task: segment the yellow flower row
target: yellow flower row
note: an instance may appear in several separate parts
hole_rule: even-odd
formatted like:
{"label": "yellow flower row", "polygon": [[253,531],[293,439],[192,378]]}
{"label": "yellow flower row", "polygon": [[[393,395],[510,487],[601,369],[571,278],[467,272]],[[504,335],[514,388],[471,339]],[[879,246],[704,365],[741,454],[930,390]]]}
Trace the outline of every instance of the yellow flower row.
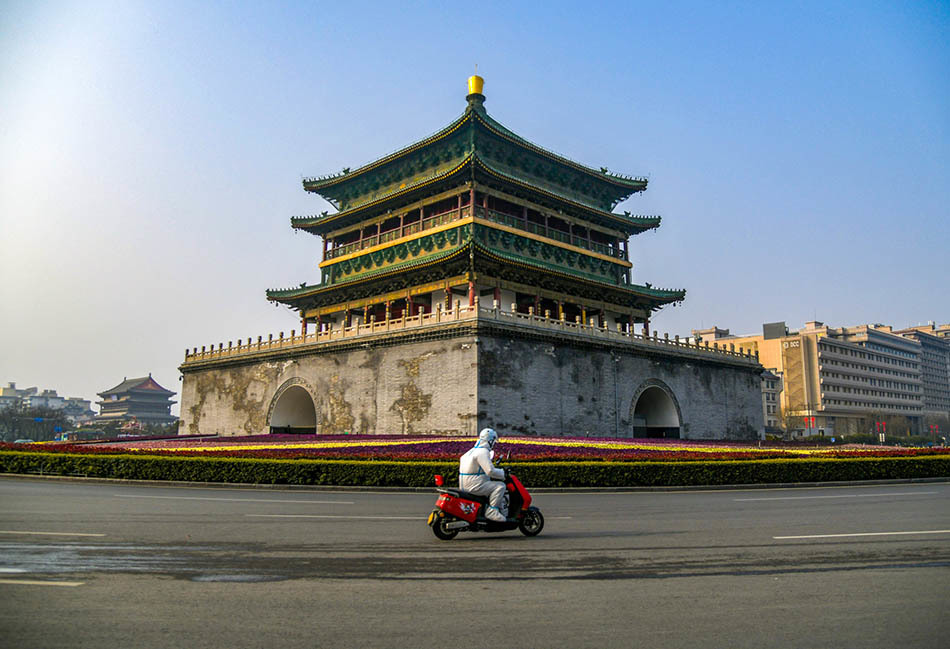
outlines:
{"label": "yellow flower row", "polygon": [[[506,444],[614,450],[630,450],[689,451],[701,453],[742,452],[774,452],[779,449],[762,448],[750,446],[697,446],[667,442],[654,444],[610,441],[546,439],[509,437],[501,443]],[[430,445],[461,440],[449,437],[420,440],[379,440],[308,442],[295,442],[246,444],[220,444],[197,446],[186,446],[164,447],[164,450],[177,451],[210,451],[230,448],[246,450],[317,449],[347,448],[364,446],[391,447],[413,445]],[[802,453],[820,455],[836,449],[800,449],[793,451],[798,454]]]}

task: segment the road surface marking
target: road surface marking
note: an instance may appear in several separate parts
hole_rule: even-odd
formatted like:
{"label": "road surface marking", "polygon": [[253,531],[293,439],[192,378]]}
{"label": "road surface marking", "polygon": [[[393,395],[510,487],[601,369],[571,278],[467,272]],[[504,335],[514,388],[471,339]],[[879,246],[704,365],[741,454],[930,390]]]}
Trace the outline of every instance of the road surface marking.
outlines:
{"label": "road surface marking", "polygon": [[938,492],[903,492],[899,493],[863,494],[832,495],[816,496],[797,496],[775,497],[749,498],[742,498],[732,499],[736,502],[767,501],[780,500],[796,500],[819,499],[865,498],[876,497],[905,496],[928,495],[936,494]]}
{"label": "road surface marking", "polygon": [[426,516],[370,516],[348,515],[318,515],[298,514],[292,515],[270,514],[246,514],[247,517],[284,518],[308,518],[331,519],[349,519],[372,520],[411,520],[415,521],[422,520],[426,520]]}
{"label": "road surface marking", "polygon": [[32,531],[20,531],[0,530],[0,534],[40,535],[61,536],[103,537],[107,535],[100,533],[89,533],[67,532],[54,532]]}
{"label": "road surface marking", "polygon": [[844,534],[831,534],[809,535],[787,536],[773,536],[772,538],[776,540],[801,539],[832,538],[858,537],[879,536],[908,535],[941,534],[950,534],[950,530],[928,530],[926,531],[909,531],[887,532],[848,533]]}
{"label": "road surface marking", "polygon": [[233,498],[209,497],[162,496],[152,495],[139,495],[115,494],[115,497],[124,498],[160,499],[181,500],[210,501],[242,502],[261,503],[313,504],[328,504],[351,505],[356,504],[351,501],[333,501],[311,500],[291,500],[269,499]]}
{"label": "road surface marking", "polygon": [[72,587],[80,586],[84,584],[84,582],[49,581],[29,580],[7,579],[0,579],[0,584],[28,585],[45,586]]}

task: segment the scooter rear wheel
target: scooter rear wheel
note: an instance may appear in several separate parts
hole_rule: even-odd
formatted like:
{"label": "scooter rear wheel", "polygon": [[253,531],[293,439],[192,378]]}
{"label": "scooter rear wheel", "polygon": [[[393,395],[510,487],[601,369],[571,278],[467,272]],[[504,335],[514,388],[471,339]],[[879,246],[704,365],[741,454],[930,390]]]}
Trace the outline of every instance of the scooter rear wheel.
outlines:
{"label": "scooter rear wheel", "polygon": [[525,511],[523,516],[519,524],[519,530],[526,536],[532,537],[538,535],[542,530],[544,526],[544,518],[539,509],[532,507]]}
{"label": "scooter rear wheel", "polygon": [[441,540],[452,540],[459,533],[459,529],[446,529],[445,525],[452,521],[446,517],[437,517],[431,526],[435,536]]}

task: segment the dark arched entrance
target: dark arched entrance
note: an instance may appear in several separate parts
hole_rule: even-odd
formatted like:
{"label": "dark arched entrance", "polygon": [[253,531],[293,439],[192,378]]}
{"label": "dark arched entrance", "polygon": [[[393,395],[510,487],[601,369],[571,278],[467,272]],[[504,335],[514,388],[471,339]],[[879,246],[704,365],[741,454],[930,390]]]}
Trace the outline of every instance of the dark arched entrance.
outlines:
{"label": "dark arched entrance", "polygon": [[269,425],[271,433],[288,433],[311,434],[316,432],[316,411],[314,402],[308,391],[300,385],[291,385],[279,393],[272,408]]}
{"label": "dark arched entrance", "polygon": [[650,385],[642,388],[635,399],[632,410],[633,430],[634,437],[643,438],[680,438],[680,423],[679,409],[668,387],[664,385]]}

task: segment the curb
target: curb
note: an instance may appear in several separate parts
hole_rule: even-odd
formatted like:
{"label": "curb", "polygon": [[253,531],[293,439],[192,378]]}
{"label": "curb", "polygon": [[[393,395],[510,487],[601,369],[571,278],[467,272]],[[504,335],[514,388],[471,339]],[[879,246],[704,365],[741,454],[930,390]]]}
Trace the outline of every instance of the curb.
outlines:
{"label": "curb", "polygon": [[[339,492],[434,493],[435,487],[342,486],[201,482],[140,480],[36,474],[0,473],[0,478],[106,484],[148,486],[163,486],[173,488],[252,489],[288,491]],[[564,493],[568,494],[662,492],[753,490],[871,486],[924,483],[950,483],[950,476],[944,477],[851,481],[750,484],[619,487],[539,488],[530,489],[531,493]]]}

